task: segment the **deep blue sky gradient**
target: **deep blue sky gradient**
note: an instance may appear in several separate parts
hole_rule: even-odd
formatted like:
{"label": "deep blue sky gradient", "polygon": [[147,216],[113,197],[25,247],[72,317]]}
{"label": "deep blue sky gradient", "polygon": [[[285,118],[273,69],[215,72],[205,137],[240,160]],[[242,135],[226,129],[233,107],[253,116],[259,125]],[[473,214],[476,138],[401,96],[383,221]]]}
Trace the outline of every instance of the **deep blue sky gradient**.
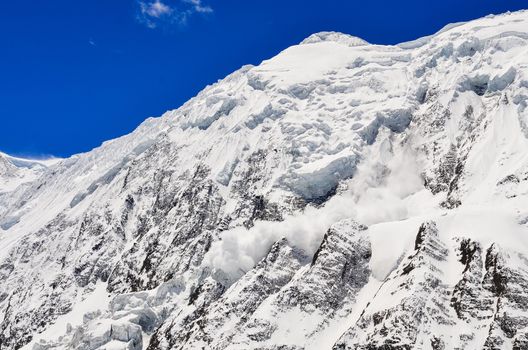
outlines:
{"label": "deep blue sky gradient", "polygon": [[[130,132],[147,117],[161,115],[164,111],[176,108],[205,87],[247,63],[256,64],[315,32],[326,30],[340,31],[361,37],[372,43],[393,44],[432,34],[448,23],[473,19],[489,14],[517,10],[528,6],[525,0],[363,1],[237,0],[202,0],[202,4],[212,7],[213,13],[194,13],[185,24],[160,20],[156,29],[149,28],[140,19],[140,6],[137,0],[29,0],[25,1],[0,1],[0,150],[19,156],[69,155],[90,150],[104,141]],[[164,0],[170,6],[184,6],[181,0]]]}

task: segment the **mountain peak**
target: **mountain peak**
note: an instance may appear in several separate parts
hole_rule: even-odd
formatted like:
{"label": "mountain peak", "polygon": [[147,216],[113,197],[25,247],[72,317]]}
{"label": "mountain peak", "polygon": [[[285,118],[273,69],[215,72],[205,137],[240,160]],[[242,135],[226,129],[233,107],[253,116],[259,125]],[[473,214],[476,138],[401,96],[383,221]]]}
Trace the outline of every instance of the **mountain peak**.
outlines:
{"label": "mountain peak", "polygon": [[322,42],[335,42],[343,44],[351,47],[358,46],[369,45],[368,42],[358,37],[343,33],[339,32],[329,31],[322,31],[311,35],[305,39],[299,44],[303,45],[306,44],[310,44]]}
{"label": "mountain peak", "polygon": [[528,12],[519,12],[449,26],[434,36],[400,46],[368,45],[364,40],[336,32],[317,33],[255,67],[246,66],[207,88],[181,107],[160,118],[149,119],[130,134],[63,161],[38,174],[6,155],[7,164],[15,164],[16,176],[6,182],[0,177],[0,208],[0,339],[1,349],[103,349],[302,349],[306,350],[369,349],[528,349],[528,105]]}

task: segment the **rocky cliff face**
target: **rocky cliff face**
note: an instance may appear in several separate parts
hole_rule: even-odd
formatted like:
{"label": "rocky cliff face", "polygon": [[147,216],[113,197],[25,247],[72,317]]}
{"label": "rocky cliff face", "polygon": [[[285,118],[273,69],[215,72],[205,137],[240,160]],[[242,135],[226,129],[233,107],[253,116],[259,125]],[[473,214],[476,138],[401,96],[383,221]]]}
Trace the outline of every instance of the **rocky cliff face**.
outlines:
{"label": "rocky cliff face", "polygon": [[[337,32],[318,33],[256,67],[247,66],[206,89],[177,110],[144,122],[131,134],[107,142],[97,149],[49,165],[0,195],[0,349],[12,349],[340,349],[528,349],[528,29],[528,12],[516,12],[447,27],[433,36],[390,47],[375,45]],[[19,166],[0,157],[0,176],[13,177]]]}

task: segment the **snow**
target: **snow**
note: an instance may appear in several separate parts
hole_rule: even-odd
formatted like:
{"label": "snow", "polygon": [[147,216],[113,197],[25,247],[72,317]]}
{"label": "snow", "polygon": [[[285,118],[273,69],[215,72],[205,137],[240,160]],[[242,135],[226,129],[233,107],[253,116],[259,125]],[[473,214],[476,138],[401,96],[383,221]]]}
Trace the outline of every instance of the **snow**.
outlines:
{"label": "snow", "polygon": [[357,46],[368,45],[368,42],[360,38],[345,34],[337,32],[320,32],[311,35],[300,43],[300,45],[310,44],[324,42],[334,42],[346,45],[352,47]]}
{"label": "snow", "polygon": [[49,327],[43,332],[34,337],[32,341],[24,346],[22,349],[29,350],[41,339],[55,339],[65,334],[68,328],[73,328],[83,324],[83,320],[86,314],[107,309],[110,301],[110,296],[106,291],[106,285],[101,282],[95,288],[92,292],[87,295],[78,295],[73,304],[73,309],[68,313],[61,316]]}
{"label": "snow", "polygon": [[362,311],[367,307],[373,296],[379,289],[382,283],[378,279],[371,277],[368,282],[361,290],[356,297],[355,303],[352,312],[342,317],[338,317],[329,321],[329,325],[325,328],[320,336],[312,343],[306,344],[306,349],[314,350],[323,349],[331,349],[340,337],[351,327],[355,325],[361,315]]}
{"label": "snow", "polygon": [[60,162],[61,158],[35,159],[28,159],[17,157],[13,157],[0,151],[0,194],[13,191],[18,187],[24,184],[32,182],[42,175],[48,168]]}
{"label": "snow", "polygon": [[423,217],[416,217],[406,220],[391,222],[386,222],[377,224],[370,226],[368,231],[372,246],[372,250],[373,254],[371,260],[372,277],[379,281],[384,281],[391,272],[395,269],[402,258],[414,248],[414,242],[418,229],[423,222]]}

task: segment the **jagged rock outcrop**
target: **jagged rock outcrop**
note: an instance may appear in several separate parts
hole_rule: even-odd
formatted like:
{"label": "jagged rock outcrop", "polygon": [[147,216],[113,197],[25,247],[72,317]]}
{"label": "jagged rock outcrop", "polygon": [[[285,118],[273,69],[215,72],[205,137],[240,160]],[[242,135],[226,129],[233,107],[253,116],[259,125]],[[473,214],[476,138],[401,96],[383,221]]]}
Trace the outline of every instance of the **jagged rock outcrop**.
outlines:
{"label": "jagged rock outcrop", "polygon": [[400,263],[399,267],[390,274],[378,291],[355,325],[341,337],[333,349],[416,349],[428,348],[428,344],[444,342],[435,330],[442,327],[452,327],[456,324],[451,321],[445,306],[449,297],[449,292],[443,281],[443,269],[439,266],[447,260],[449,251],[440,239],[438,230],[434,222],[427,222],[421,226],[416,237],[414,252]]}
{"label": "jagged rock outcrop", "polygon": [[196,308],[188,315],[169,322],[169,328],[161,327],[154,336],[154,340],[165,337],[164,341],[156,341],[152,348],[182,349],[204,347],[222,349],[229,347],[232,343],[233,339],[267,298],[276,293],[293,278],[296,271],[306,262],[307,258],[303,252],[289,245],[288,241],[284,239],[274,244],[266,257],[227,290],[222,297],[209,304],[203,302],[198,304],[196,299],[203,299],[198,293],[203,292],[202,287],[198,286],[189,303]]}

